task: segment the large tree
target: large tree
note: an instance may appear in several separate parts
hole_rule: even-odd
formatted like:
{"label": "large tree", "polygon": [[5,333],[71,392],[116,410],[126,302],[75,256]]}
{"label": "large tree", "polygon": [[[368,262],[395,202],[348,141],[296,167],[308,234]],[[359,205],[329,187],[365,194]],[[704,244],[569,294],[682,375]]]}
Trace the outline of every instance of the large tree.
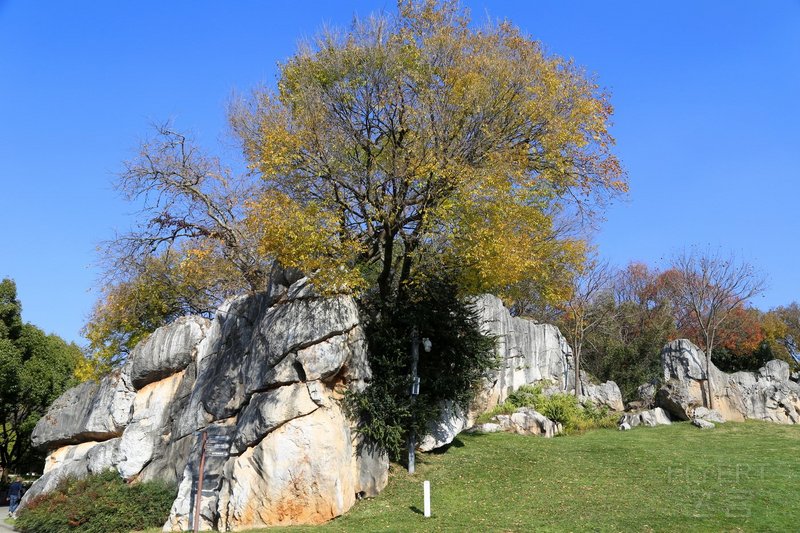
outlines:
{"label": "large tree", "polygon": [[[626,190],[626,178],[612,150],[614,142],[607,128],[612,110],[606,93],[573,62],[544,53],[543,46],[506,21],[476,28],[455,1],[400,1],[398,13],[356,21],[348,32],[324,32],[280,66],[277,89],[263,88],[231,104],[230,121],[251,168],[250,175],[236,176],[216,159],[203,154],[191,140],[165,127],[154,140],[145,144],[121,176],[120,187],[130,198],[145,200],[144,222],[131,233],[118,237],[108,249],[110,286],[89,325],[94,345],[109,353],[119,346],[128,349],[160,320],[149,320],[163,308],[162,324],[180,310],[213,308],[214,298],[190,298],[159,307],[137,288],[151,286],[154,272],[169,298],[191,286],[191,295],[219,295],[264,288],[267,268],[273,261],[305,271],[322,291],[352,291],[394,306],[435,277],[449,279],[460,296],[493,290],[512,304],[536,289],[536,300],[555,301],[567,292],[565,271],[575,270],[583,261],[584,245],[575,230],[597,213],[605,200]],[[120,302],[136,301],[141,295],[146,326],[113,338],[133,317]],[[153,256],[170,268],[153,268]]]}
{"label": "large tree", "polygon": [[[284,263],[297,263],[295,249],[310,250],[308,256],[327,259],[309,264],[335,266],[339,277],[358,269],[354,282],[374,283],[380,298],[387,301],[430,271],[446,272],[466,292],[491,290],[512,298],[521,283],[548,277],[564,261],[580,263],[583,246],[567,237],[565,220],[589,213],[598,201],[626,189],[625,177],[611,150],[614,141],[607,130],[611,108],[606,94],[572,62],[545,53],[540,45],[507,21],[476,28],[456,2],[400,2],[398,16],[379,16],[356,22],[348,33],[324,32],[281,66],[277,92],[265,87],[232,109],[231,120],[253,169],[263,177],[265,191],[251,214],[251,227],[261,235],[262,252],[275,254]],[[297,220],[317,228],[313,246],[303,246],[304,235],[294,235],[294,245],[288,248],[285,228]]]}
{"label": "large tree", "polygon": [[676,304],[697,327],[700,333],[701,346],[705,352],[707,397],[709,407],[713,409],[713,386],[710,372],[711,358],[721,326],[733,316],[734,311],[763,291],[765,284],[763,276],[749,263],[737,260],[733,255],[725,256],[718,252],[693,249],[684,252],[673,258],[670,280]]}
{"label": "large tree", "polygon": [[69,344],[54,335],[47,335],[38,328],[30,324],[23,324],[21,317],[21,306],[16,294],[16,286],[12,279],[4,279],[0,284],[0,466],[4,466],[4,472],[17,471],[24,467],[36,467],[37,458],[31,448],[30,435],[36,423],[53,400],[74,383],[73,372],[81,357],[81,350],[74,344]]}

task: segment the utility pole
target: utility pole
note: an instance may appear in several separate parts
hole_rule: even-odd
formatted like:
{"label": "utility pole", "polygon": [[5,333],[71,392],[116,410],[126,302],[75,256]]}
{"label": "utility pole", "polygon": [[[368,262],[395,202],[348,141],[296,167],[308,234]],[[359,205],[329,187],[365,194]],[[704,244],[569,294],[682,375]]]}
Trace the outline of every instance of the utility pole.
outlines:
{"label": "utility pole", "polygon": [[[418,363],[419,359],[419,334],[416,326],[412,328],[411,341],[411,357],[412,361],[411,374],[412,379],[410,392],[412,408],[419,391]],[[413,429],[409,430],[408,445],[408,473],[412,475],[415,471],[415,459],[416,437]]]}

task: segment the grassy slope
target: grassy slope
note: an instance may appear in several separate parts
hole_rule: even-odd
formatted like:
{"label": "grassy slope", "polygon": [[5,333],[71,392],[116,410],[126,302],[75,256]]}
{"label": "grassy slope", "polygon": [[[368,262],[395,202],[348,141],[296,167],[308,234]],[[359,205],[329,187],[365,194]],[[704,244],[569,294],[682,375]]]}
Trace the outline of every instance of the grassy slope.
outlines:
{"label": "grassy slope", "polygon": [[[393,467],[389,486],[379,497],[358,503],[348,514],[321,527],[272,528],[258,531],[323,532],[360,531],[797,531],[800,525],[800,427],[751,422],[743,424],[729,423],[704,432],[686,423],[630,431],[598,430],[581,435],[546,439],[503,434],[480,436],[462,435],[445,454],[420,456],[417,473],[413,478],[398,467]],[[426,519],[421,515],[423,479],[431,480],[433,517]]]}
{"label": "grassy slope", "polygon": [[[741,530],[752,531],[797,531],[800,521],[800,428],[763,423],[726,424],[705,432],[685,423],[654,428],[642,428],[627,432],[600,430],[577,436],[543,439],[504,434],[462,437],[443,455],[425,456],[416,476],[410,477],[402,470],[394,470],[389,488],[374,500],[362,502],[346,515],[320,528],[286,528],[290,531],[529,531],[533,530],[582,531],[702,531]],[[422,507],[422,479],[431,480],[433,517],[426,519],[417,511]]]}

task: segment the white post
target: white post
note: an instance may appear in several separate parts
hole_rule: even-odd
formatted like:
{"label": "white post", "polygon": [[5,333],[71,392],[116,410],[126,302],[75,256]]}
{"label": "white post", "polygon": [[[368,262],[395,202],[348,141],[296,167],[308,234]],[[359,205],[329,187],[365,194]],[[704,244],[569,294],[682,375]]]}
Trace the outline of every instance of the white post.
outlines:
{"label": "white post", "polygon": [[430,483],[427,479],[423,484],[424,490],[424,517],[431,517],[430,500]]}

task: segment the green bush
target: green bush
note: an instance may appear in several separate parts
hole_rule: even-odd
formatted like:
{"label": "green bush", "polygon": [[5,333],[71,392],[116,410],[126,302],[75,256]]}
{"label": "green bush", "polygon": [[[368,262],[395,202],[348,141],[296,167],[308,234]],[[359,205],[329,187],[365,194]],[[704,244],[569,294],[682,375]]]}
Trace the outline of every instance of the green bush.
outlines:
{"label": "green bush", "polygon": [[534,407],[540,403],[541,403],[544,397],[542,393],[542,387],[539,385],[522,385],[520,388],[508,395],[506,402],[515,408],[526,407]]}
{"label": "green bush", "polygon": [[[361,302],[370,349],[369,360],[373,378],[370,386],[362,392],[347,392],[345,406],[361,420],[358,430],[370,443],[386,449],[394,461],[404,456],[406,439],[410,430],[419,436],[426,433],[429,423],[439,418],[442,403],[448,400],[466,409],[487,372],[497,366],[494,339],[481,333],[479,315],[472,305],[459,297],[457,287],[445,280],[432,278],[414,287],[414,297],[407,296],[387,303],[365,297]],[[430,352],[419,349],[418,374],[420,381],[420,393],[411,400],[411,332],[416,327],[420,339],[429,338],[432,343]]]}
{"label": "green bush", "polygon": [[606,407],[599,408],[588,402],[583,406],[574,395],[559,393],[548,396],[542,393],[542,386],[523,385],[518,390],[511,393],[504,403],[500,404],[478,418],[477,423],[489,422],[494,416],[502,414],[510,414],[522,407],[530,407],[548,418],[561,424],[566,434],[580,433],[591,429],[616,427],[618,415],[610,412]]}
{"label": "green bush", "polygon": [[21,532],[40,533],[114,533],[162,526],[169,514],[170,507],[176,495],[177,489],[162,482],[150,482],[126,484],[115,471],[111,471],[81,479],[67,478],[53,492],[35,497],[19,514],[14,526]]}
{"label": "green bush", "polygon": [[539,412],[548,418],[557,422],[563,425],[565,429],[570,429],[578,419],[582,417],[583,411],[576,397],[572,395],[561,393],[548,396],[538,407]]}

